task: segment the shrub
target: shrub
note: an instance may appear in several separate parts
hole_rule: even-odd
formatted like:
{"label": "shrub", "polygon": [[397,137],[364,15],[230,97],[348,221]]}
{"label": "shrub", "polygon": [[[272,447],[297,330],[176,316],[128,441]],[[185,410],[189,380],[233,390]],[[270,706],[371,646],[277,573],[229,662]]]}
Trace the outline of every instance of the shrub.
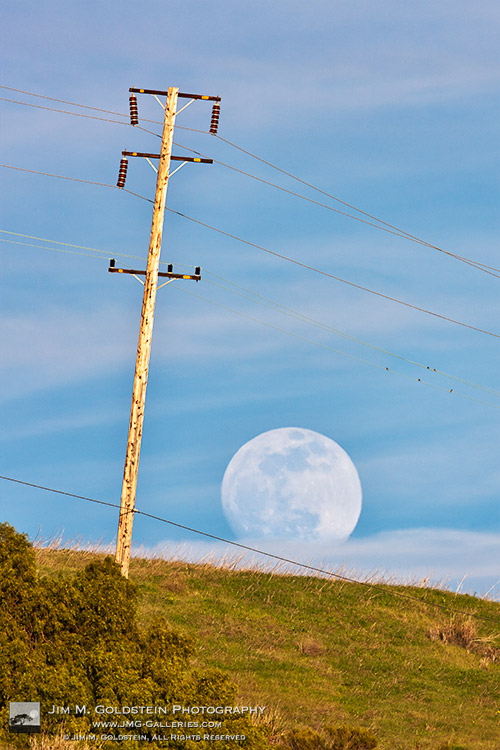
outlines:
{"label": "shrub", "polygon": [[331,741],[330,750],[372,750],[377,747],[378,742],[375,736],[368,730],[362,727],[353,727],[341,726],[336,728],[328,727],[325,730]]}
{"label": "shrub", "polygon": [[296,727],[284,735],[284,745],[289,750],[326,750],[325,738],[320,734],[309,727]]}
{"label": "shrub", "polygon": [[[0,528],[0,726],[7,727],[8,702],[41,701],[42,712],[52,706],[88,706],[91,714],[97,703],[112,706],[150,706],[177,703],[187,705],[232,705],[237,689],[221,671],[198,672],[189,665],[195,648],[191,640],[171,630],[165,620],[158,619],[144,632],[140,630],[136,619],[137,595],[135,587],[123,577],[111,557],[93,562],[73,577],[38,580],[33,551],[27,538],[5,523]],[[263,733],[246,718],[227,716],[227,723],[232,732],[248,736],[246,747],[256,750],[266,747]],[[44,713],[43,730],[63,749],[65,740],[61,737],[62,716]],[[64,732],[84,734],[91,726],[91,716],[64,715]],[[9,747],[26,747],[29,736],[9,734]],[[147,743],[151,750],[166,745],[160,740]],[[159,730],[142,726],[140,734],[151,735]],[[40,746],[42,738],[31,737],[32,747]],[[186,746],[185,742],[168,742],[169,747]],[[135,747],[135,743],[125,741],[117,744]],[[208,742],[195,743],[201,748],[210,747]]]}
{"label": "shrub", "polygon": [[345,726],[335,727],[324,727],[323,733],[319,733],[308,727],[295,728],[284,735],[283,743],[287,750],[374,750],[378,743],[376,737],[367,729],[360,727],[349,727]]}

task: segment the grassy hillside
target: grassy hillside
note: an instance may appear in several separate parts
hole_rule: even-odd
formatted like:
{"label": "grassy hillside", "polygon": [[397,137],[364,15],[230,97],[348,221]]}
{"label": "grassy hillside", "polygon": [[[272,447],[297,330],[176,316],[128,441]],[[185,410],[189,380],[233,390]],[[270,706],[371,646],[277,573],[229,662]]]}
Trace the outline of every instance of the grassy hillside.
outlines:
{"label": "grassy hillside", "polygon": [[[200,665],[221,667],[238,684],[241,703],[267,705],[266,719],[277,733],[300,723],[319,730],[326,725],[346,724],[367,727],[378,737],[380,750],[458,748],[473,750],[500,750],[500,604],[440,590],[387,586],[374,588],[316,578],[252,571],[239,571],[205,565],[133,559],[129,577],[138,585],[141,595],[140,618],[145,625],[159,612],[178,630],[195,638],[198,648],[196,660]],[[84,566],[92,555],[84,552],[36,549],[41,576],[68,573]],[[473,620],[427,605],[423,600],[479,613],[490,621]],[[393,590],[421,598],[422,605],[390,595]]]}

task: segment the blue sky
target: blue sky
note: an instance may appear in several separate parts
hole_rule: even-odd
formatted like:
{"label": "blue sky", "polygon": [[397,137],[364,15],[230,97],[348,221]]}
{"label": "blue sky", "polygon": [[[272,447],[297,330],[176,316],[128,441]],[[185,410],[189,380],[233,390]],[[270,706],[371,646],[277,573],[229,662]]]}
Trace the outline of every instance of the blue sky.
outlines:
{"label": "blue sky", "polygon": [[[244,443],[266,430],[290,425],[312,429],[338,441],[357,465],[363,488],[363,510],[356,531],[342,549],[311,550],[296,544],[285,551],[301,561],[320,555],[325,564],[457,582],[467,575],[465,589],[483,591],[497,581],[500,534],[498,447],[499,397],[436,375],[229,292],[228,281],[373,345],[488,388],[498,388],[498,338],[442,321],[298,267],[167,212],[161,260],[204,269],[202,282],[166,286],[158,295],[137,500],[139,509],[233,539],[220,506],[220,483],[229,460]],[[3,8],[2,85],[119,112],[127,112],[129,85],[222,96],[220,135],[322,189],[444,249],[498,266],[499,196],[498,163],[498,3],[366,2],[169,2],[48,2],[6,2]],[[121,191],[2,168],[0,239],[77,250],[19,236],[26,235],[103,250],[103,254],[74,255],[2,241],[2,470],[3,475],[119,503],[142,290],[136,279],[107,274],[107,257],[134,266],[119,253],[146,258],[152,205]],[[167,207],[358,284],[498,334],[500,280],[453,258],[303,201],[216,164],[188,165],[170,180]],[[1,163],[114,185],[122,149],[157,150],[159,138],[128,126],[69,116],[1,100]],[[2,517],[30,535],[112,541],[117,524],[116,511],[1,482]],[[220,140],[177,127],[174,141],[336,208],[342,206],[262,164]],[[138,517],[133,539],[146,547],[181,545],[193,556],[215,549],[185,532]],[[146,162],[131,159],[126,187],[152,199],[156,177]],[[208,130],[211,106],[196,102],[177,118],[177,126]],[[93,114],[4,89],[1,97]],[[141,97],[141,116],[160,121],[163,113],[153,98]],[[223,308],[229,308],[295,334],[290,336]],[[352,360],[315,343],[353,355]]]}

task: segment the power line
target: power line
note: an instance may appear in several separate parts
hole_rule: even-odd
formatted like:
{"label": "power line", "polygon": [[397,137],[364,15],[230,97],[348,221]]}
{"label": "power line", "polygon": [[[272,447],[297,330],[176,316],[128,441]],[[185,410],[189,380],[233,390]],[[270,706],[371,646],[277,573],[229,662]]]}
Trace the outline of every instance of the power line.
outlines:
{"label": "power line", "polygon": [[[265,248],[260,247],[260,249],[265,250],[265,251],[283,259],[314,271],[339,281],[349,284],[365,291],[367,291],[390,300],[407,306],[417,310],[431,314],[443,319],[472,329],[478,331],[491,335],[495,336],[500,337],[499,335],[460,322],[440,315],[416,306],[406,303],[402,301],[374,291],[372,290],[344,280],[339,278],[320,270],[302,263],[293,259],[279,254]],[[166,523],[170,523],[181,528],[210,537],[229,544],[233,544],[239,547],[255,552],[259,554],[263,554],[283,561],[292,564],[320,572],[327,575],[331,575],[344,580],[349,581],[353,583],[358,583],[363,585],[367,585],[373,587],[371,584],[366,584],[365,582],[357,581],[354,579],[349,579],[349,578],[325,571],[319,568],[315,568],[312,566],[303,565],[303,564],[278,556],[263,552],[262,551],[223,539],[223,538],[212,535],[178,524],[176,524],[165,519],[148,514],[142,511],[136,511],[141,514],[149,517]],[[397,230],[396,228],[392,228],[397,231],[392,231],[392,233],[399,235],[397,236],[405,237],[426,245],[440,251],[464,261],[469,264],[479,268],[482,266],[481,270],[486,270],[484,264],[478,264],[475,262],[461,257],[440,249],[438,247],[425,242],[401,230]],[[260,181],[284,191],[291,194],[304,199],[310,201],[310,199],[306,197],[285,189],[280,186],[274,184],[269,182],[250,174],[237,169],[221,162],[218,162],[222,165],[229,168]],[[43,172],[38,172],[34,170],[22,170],[24,171],[56,177],[62,179],[66,179],[74,181],[83,182],[96,185],[108,187],[115,187],[114,185],[110,185],[105,183],[68,177],[60,175],[54,175],[49,173]],[[227,234],[221,230],[217,229],[197,220],[179,213],[180,212],[173,211],[173,213],[178,213],[179,215],[203,225],[228,236],[233,237],[239,241],[244,242],[247,244],[259,247],[253,243],[248,242],[232,235]],[[92,119],[97,119],[107,121],[114,122],[118,124],[128,124],[120,121],[112,120],[108,118],[98,118],[93,116],[76,113],[68,112],[61,110],[57,110],[53,109],[51,110],[61,112],[70,115],[74,115],[82,117],[92,117]],[[82,499],[97,503],[109,505],[113,507],[120,507],[110,503],[106,503],[92,499],[76,495],[71,495],[71,496],[76,498],[79,497]],[[63,493],[59,491],[35,485],[29,485],[31,486],[50,491],[56,492],[60,492],[60,494],[64,494],[69,495],[71,493]],[[350,217],[359,221],[365,221],[344,212],[338,211],[338,212]],[[332,207],[325,204],[321,204],[315,201],[311,201],[324,207],[336,211]],[[18,167],[13,167],[9,165],[0,165],[0,166],[15,169],[23,169]],[[388,227],[393,226],[379,220],[372,216],[376,221],[380,222]],[[362,211],[360,212],[370,217],[370,215],[355,207],[350,207],[357,211]],[[18,481],[22,484],[28,484],[6,477],[0,477],[0,478],[4,479],[8,479],[10,481]],[[148,200],[137,194],[130,191],[126,191],[128,192],[141,198],[141,199]],[[369,222],[363,222],[373,226],[377,228],[383,228]],[[44,109],[51,109],[51,108],[42,107],[38,107],[38,105],[26,105],[29,106],[33,106]],[[422,601],[413,597],[408,597],[404,597],[411,599],[415,601]],[[15,102],[22,105],[27,103],[21,102]],[[333,196],[329,196],[336,200],[340,200]],[[291,332],[282,331],[286,333],[290,333]],[[462,614],[469,614],[467,613],[459,613]],[[13,100],[6,100],[9,101],[15,101]],[[79,104],[74,106],[80,106]],[[438,387],[437,385],[432,387]],[[298,180],[302,182],[302,180]],[[343,201],[339,201],[343,203]],[[206,300],[210,302],[210,300]],[[259,322],[263,321],[256,321]]]}
{"label": "power line", "polygon": [[[353,215],[324,203],[317,201],[240,169],[213,158],[213,162],[224,167],[291,195],[359,222],[402,238],[438,251],[488,274],[500,278],[500,269],[486,265],[474,260],[451,252],[441,248],[417,237],[409,234],[357,208],[337,199],[325,192],[325,194],[380,223],[377,224]],[[181,144],[177,143],[178,146],[201,156],[207,156],[202,153]]]}
{"label": "power line", "polygon": [[36,174],[53,177],[55,178],[95,185],[106,187],[115,187],[115,186],[105,183],[79,178],[70,177],[47,172],[24,168],[12,165],[0,164],[0,167],[5,168]]}
{"label": "power line", "polygon": [[80,254],[95,258],[97,254],[101,260],[103,256],[109,259],[110,255],[136,260],[145,260],[142,256],[127,254],[113,250],[103,250],[91,247],[39,237],[7,230],[0,229],[0,233],[41,241],[54,244],[61,245],[62,248],[56,248],[45,245],[34,245],[30,243],[26,243],[4,238],[0,238],[1,241],[22,245],[60,252],[72,252],[63,248],[75,248],[82,250],[88,250],[93,254]]}
{"label": "power line", "polygon": [[[453,389],[448,389],[413,376],[407,375],[390,368],[342,351],[281,328],[219,303],[196,293],[187,292],[213,305],[237,315],[297,339],[347,358],[363,363],[414,382],[418,382],[435,389],[447,393],[452,393],[457,396],[496,409],[500,409],[498,405],[464,394]],[[399,359],[415,365],[468,386],[495,396],[500,396],[500,393],[492,389],[424,365],[388,351],[339,331],[283,306],[278,303],[266,304],[245,295],[239,295],[294,318],[328,331],[352,341],[359,343]],[[19,242],[8,239],[0,238],[0,240],[14,244],[82,256],[101,260],[103,257],[77,251]],[[233,293],[240,294],[233,290],[206,279],[208,283],[222,288]],[[119,253],[113,253],[117,257],[133,258],[143,260],[140,256],[123,255]],[[204,273],[218,276],[203,268]],[[109,256],[105,251],[94,251]],[[183,291],[188,291],[179,287],[173,287]],[[249,289],[250,294],[255,294]],[[166,261],[161,264],[167,265]]]}
{"label": "power line", "polygon": [[[440,319],[496,338],[500,338],[500,334],[468,324],[396,298],[347,280],[325,271],[254,243],[222,230],[202,221],[167,207],[166,210],[177,215],[237,241],[265,252],[286,261],[311,271],[382,298]],[[115,185],[77,178],[69,177],[0,163],[1,167],[62,179],[110,188],[117,189]],[[150,199],[146,198],[125,188],[120,189],[151,203],[155,203]]]}
{"label": "power line", "polygon": [[[95,260],[102,260],[102,256],[98,256],[95,254],[81,252],[74,250],[69,250],[61,248],[51,247],[44,245],[39,245],[32,243],[27,243],[1,237],[0,242],[5,242],[11,244],[46,250],[80,256],[81,257],[89,257]],[[107,255],[109,256],[109,252]]]}
{"label": "power line", "polygon": [[500,392],[496,390],[453,375],[395,353],[353,336],[307,316],[291,308],[286,307],[275,301],[265,297],[223,278],[204,268],[204,273],[214,276],[237,288],[247,291],[252,297],[237,292],[229,287],[225,287],[205,278],[205,282],[218,286],[226,290],[274,310],[305,323],[367,347],[410,364],[471,387],[476,388],[489,394],[500,397]]}
{"label": "power line", "polygon": [[84,118],[105,121],[123,125],[129,125],[129,123],[110,119],[82,113],[68,111],[35,104],[2,97],[0,97],[0,101],[5,101],[21,105],[39,109],[46,110],[69,115]]}
{"label": "power line", "polygon": [[224,138],[218,134],[214,134],[216,138],[283,174],[316,191],[347,207],[360,213],[368,218],[370,218],[393,230],[401,236],[428,247],[452,256],[471,265],[500,272],[500,269],[486,265],[481,262],[447,251],[397,227],[327,192],[302,179],[295,175],[260,157],[248,150]]}
{"label": "power line", "polygon": [[[130,122],[116,120],[75,112],[48,107],[31,103],[23,102],[11,99],[0,97],[0,101],[6,101],[22,105],[44,110],[50,111],[83,118],[114,123],[123,125],[130,126]],[[158,134],[137,124],[136,128],[153,135],[157,136]],[[75,105],[78,106],[86,106],[84,105]]]}
{"label": "power line", "polygon": [[[98,112],[100,112],[122,117],[129,119],[129,114],[122,113],[101,108],[95,107],[57,98],[47,96],[10,87],[4,85],[0,85],[0,88],[47,100],[65,104]],[[161,125],[160,121],[146,119],[141,117],[142,120],[148,122]],[[16,101],[16,103],[26,104],[28,106],[36,106],[29,103],[17,102],[17,100],[4,99],[7,101]],[[77,115],[77,113],[65,112],[67,114]],[[129,122],[124,124],[130,124]]]}
{"label": "power line", "polygon": [[[66,180],[88,184],[111,188],[115,190],[117,186],[112,184],[71,177],[25,168],[23,168],[16,166],[4,164],[0,164],[0,168],[7,168],[20,171]],[[125,188],[120,189],[150,203],[154,203],[153,200],[136,193]]]}
{"label": "power line", "polygon": [[[10,87],[4,85],[0,85],[0,89],[4,89],[47,100],[61,103],[98,112],[106,113],[125,118],[129,121],[129,113],[123,113],[78,103],[22,90]],[[179,125],[176,128],[195,132],[202,133],[206,135],[210,132]],[[162,125],[162,121],[145,118],[141,115],[141,121],[148,122],[154,124]],[[3,100],[35,107],[37,106],[30,103],[4,98]],[[64,111],[65,114],[77,116],[79,113]],[[61,110],[53,109],[52,111],[62,112]],[[160,137],[157,133],[152,133]],[[103,119],[97,117],[94,119]],[[52,108],[44,108],[49,110]],[[131,124],[129,122],[123,124]],[[140,127],[136,125],[135,128]]]}
{"label": "power line", "polygon": [[[389,595],[428,606],[439,608],[455,614],[474,617],[486,621],[494,621],[498,626],[498,619],[483,615],[477,612],[457,610],[445,604],[437,602],[431,602],[424,599],[397,591],[391,587],[359,580],[337,573],[271,553],[200,530],[134,508],[131,512],[205,537],[289,564],[332,578],[373,589],[379,590]],[[41,490],[113,508],[120,508],[120,505],[106,501],[99,500],[21,480],[14,478],[0,475],[0,479]]]}
{"label": "power line", "polygon": [[[493,276],[499,277],[500,269],[444,249],[395,226],[319,188],[291,173],[281,168],[217,134],[213,134],[220,140],[285,175],[378,223],[376,224],[305,196],[228,164],[214,159],[215,163],[291,195],[372,227],[435,250]],[[0,96],[0,100],[69,115],[121,124],[129,125],[129,122],[115,120],[37,105]],[[95,111],[112,114],[120,117],[129,118],[126,114],[33,93],[5,86],[0,86],[2,88],[37,97]],[[178,126],[182,129],[207,135],[208,131]],[[135,127],[160,138],[160,135],[137,124]],[[161,122],[140,117],[143,121],[157,124]],[[194,153],[201,153],[188,147],[177,144],[181,147]]]}
{"label": "power line", "polygon": [[[206,283],[213,285],[299,321],[375,350],[409,364],[494,396],[500,397],[500,392],[494,389],[439,370],[370,343],[341,331],[272,300],[216,274],[204,267],[204,275],[208,274],[230,285],[226,286],[205,278]],[[450,393],[495,408],[500,408],[496,405],[437,385],[399,372],[395,370],[341,351],[278,327],[221,304],[191,291],[194,296],[235,314],[311,344],[399,376]],[[0,237],[0,241],[31,247],[82,256],[100,260],[104,256],[108,258],[111,254],[115,257],[120,257],[143,261],[142,257],[114,251],[107,251],[71,243],[57,241],[0,229],[1,233],[63,245],[57,248],[44,245],[37,245]],[[68,247],[91,251],[87,253],[65,249]],[[167,262],[159,261],[164,266]]]}
{"label": "power line", "polygon": [[454,324],[492,336],[496,338],[500,338],[500,334],[465,323],[404,301],[347,280],[320,269],[254,243],[227,232],[187,215],[167,207],[168,211],[237,241],[256,248],[281,259],[311,271],[361,290],[418,311],[425,313]]}
{"label": "power line", "polygon": [[[0,97],[0,101],[4,101],[38,109],[59,113],[71,116],[79,117],[129,126],[132,124],[129,121],[129,114],[121,113],[68,101],[45,96],[28,92],[21,91],[19,92],[49,100],[63,103],[99,112],[112,114],[116,116],[127,118],[127,120],[123,121],[75,112],[47,106],[37,105],[30,102],[26,102],[4,97]],[[161,135],[142,126],[137,124],[134,127],[157,137],[161,138]],[[163,124],[159,121],[153,120],[141,117],[141,121],[156,124]],[[179,129],[190,130],[195,130],[195,129],[177,126]],[[194,131],[197,132],[208,134],[208,131]],[[0,88],[10,88],[1,85]],[[15,89],[9,89],[15,91],[20,91]]]}
{"label": "power line", "polygon": [[[411,381],[421,383],[427,386],[448,394],[452,393],[457,396],[496,409],[500,409],[500,405],[494,404],[459,392],[454,389],[449,389],[419,378],[405,374],[388,367],[339,350],[325,344],[317,342],[295,333],[266,322],[242,312],[238,311],[207,298],[195,292],[191,292],[183,288],[176,286],[175,288],[182,292],[206,301],[213,305],[235,314],[239,316],[295,338],[299,340],[350,359],[369,365],[378,369]],[[489,390],[480,386],[472,386],[497,396],[500,395],[497,392]]]}

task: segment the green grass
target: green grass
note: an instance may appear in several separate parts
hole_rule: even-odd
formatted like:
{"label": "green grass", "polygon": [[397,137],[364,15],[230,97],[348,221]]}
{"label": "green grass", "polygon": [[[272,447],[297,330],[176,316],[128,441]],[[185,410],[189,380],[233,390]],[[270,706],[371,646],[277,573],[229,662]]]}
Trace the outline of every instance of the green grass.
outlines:
{"label": "green grass", "polygon": [[[319,730],[326,725],[362,725],[378,736],[380,750],[435,750],[447,744],[471,750],[500,750],[500,603],[436,589],[387,585],[376,588],[317,578],[260,571],[244,571],[203,564],[133,559],[129,575],[140,590],[140,619],[145,625],[156,615],[164,616],[174,628],[195,638],[197,645],[197,665],[222,668],[238,685],[241,704],[268,706],[268,715],[280,729],[302,723]],[[58,550],[36,549],[41,575],[68,574],[86,564],[95,553]],[[427,605],[423,600],[494,618],[488,622],[452,617],[449,612]],[[423,599],[421,605],[392,595],[393,590]]]}

